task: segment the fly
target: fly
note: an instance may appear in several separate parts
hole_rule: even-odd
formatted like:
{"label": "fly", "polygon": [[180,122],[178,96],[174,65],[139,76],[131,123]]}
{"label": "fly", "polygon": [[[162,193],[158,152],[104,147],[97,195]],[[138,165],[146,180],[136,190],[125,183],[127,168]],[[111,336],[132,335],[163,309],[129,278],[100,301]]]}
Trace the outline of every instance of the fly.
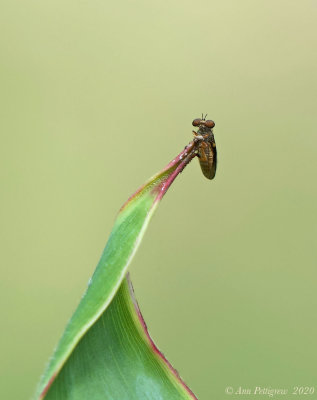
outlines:
{"label": "fly", "polygon": [[193,127],[198,127],[198,132],[193,131],[194,136],[195,136],[194,140],[196,144],[197,154],[202,171],[205,177],[211,180],[215,177],[217,164],[217,154],[216,145],[213,133],[213,129],[215,125],[215,122],[211,120],[206,120],[207,113],[204,118],[203,114],[201,119],[195,119],[192,123]]}

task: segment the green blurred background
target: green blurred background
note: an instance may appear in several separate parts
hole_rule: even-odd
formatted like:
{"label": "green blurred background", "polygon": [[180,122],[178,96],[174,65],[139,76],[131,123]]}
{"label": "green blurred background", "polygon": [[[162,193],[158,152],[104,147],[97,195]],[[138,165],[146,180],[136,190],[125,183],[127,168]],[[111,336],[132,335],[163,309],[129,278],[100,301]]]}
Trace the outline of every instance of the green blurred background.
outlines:
{"label": "green blurred background", "polygon": [[196,159],[177,180],[159,208],[130,269],[138,300],[154,340],[200,399],[228,399],[224,388],[267,386],[290,389],[294,386],[316,386],[317,338],[316,247],[316,169],[317,165],[316,110],[316,1],[247,0],[125,1],[78,0],[30,1],[2,0],[0,8],[1,46],[0,81],[1,175],[1,369],[0,373],[1,399],[26,399],[31,396],[44,366],[81,296],[102,252],[119,207],[144,181],[163,167],[191,140],[192,120],[205,113],[216,122],[215,134],[219,157],[218,171],[215,181],[204,179]]}

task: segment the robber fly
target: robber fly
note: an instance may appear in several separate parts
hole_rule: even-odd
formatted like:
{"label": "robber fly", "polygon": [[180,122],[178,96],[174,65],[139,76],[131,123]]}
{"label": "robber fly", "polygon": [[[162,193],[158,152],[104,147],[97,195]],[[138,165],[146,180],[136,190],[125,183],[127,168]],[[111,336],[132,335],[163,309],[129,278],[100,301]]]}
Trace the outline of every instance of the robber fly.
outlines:
{"label": "robber fly", "polygon": [[202,171],[205,177],[209,179],[213,179],[215,177],[217,164],[217,154],[216,145],[213,133],[213,129],[215,125],[214,121],[210,120],[206,120],[207,113],[204,118],[203,114],[201,119],[196,119],[192,122],[192,126],[199,127],[197,132],[193,131],[194,137],[195,135],[194,141],[196,142],[197,154]]}

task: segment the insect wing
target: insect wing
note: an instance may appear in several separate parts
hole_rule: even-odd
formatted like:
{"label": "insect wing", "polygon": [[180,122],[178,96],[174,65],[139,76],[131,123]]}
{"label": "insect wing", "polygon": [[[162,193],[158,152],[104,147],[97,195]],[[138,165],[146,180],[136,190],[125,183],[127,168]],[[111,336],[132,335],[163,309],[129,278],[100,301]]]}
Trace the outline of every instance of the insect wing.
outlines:
{"label": "insect wing", "polygon": [[198,149],[199,161],[201,168],[202,171],[205,177],[211,180],[215,177],[217,164],[217,155],[216,146],[214,142],[213,143],[209,142],[202,142],[199,147]]}

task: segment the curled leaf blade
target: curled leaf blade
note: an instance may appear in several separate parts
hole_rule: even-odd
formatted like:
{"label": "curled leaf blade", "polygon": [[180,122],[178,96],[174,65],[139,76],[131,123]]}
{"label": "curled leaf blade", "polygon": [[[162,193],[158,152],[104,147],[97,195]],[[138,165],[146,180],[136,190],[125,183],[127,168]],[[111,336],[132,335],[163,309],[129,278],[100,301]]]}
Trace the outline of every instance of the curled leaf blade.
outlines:
{"label": "curled leaf blade", "polygon": [[[174,180],[196,154],[195,142],[193,141],[159,173],[153,177],[134,194],[121,208],[106,246],[94,273],[90,280],[86,291],[68,324],[42,377],[37,391],[36,398],[52,398],[52,390],[65,374],[64,371],[68,371],[72,360],[92,333],[96,328],[100,332],[100,321],[109,314],[111,308],[109,304],[117,298],[116,294],[127,272],[128,267],[139,245],[150,219],[158,204]],[[73,393],[79,390],[81,380],[67,393]],[[111,330],[109,324],[104,330]],[[55,397],[68,399],[75,398],[69,397]],[[123,297],[126,302],[128,297]],[[118,318],[122,311],[119,310]],[[85,372],[89,375],[89,369]],[[122,297],[119,290],[118,295]]]}

